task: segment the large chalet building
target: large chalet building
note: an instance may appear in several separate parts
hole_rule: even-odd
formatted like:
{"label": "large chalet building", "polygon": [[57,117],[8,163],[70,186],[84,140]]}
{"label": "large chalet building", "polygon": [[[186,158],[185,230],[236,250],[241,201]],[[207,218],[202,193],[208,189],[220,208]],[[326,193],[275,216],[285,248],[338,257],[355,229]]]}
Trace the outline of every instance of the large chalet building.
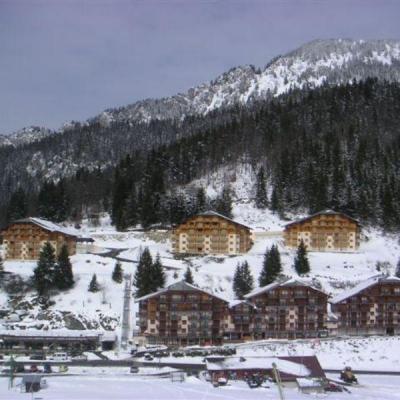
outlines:
{"label": "large chalet building", "polygon": [[388,277],[380,275],[369,279],[361,283],[353,288],[338,295],[331,300],[331,308],[338,320],[338,333],[354,335],[373,334],[400,334],[400,279],[395,277]]}
{"label": "large chalet building", "polygon": [[135,301],[139,303],[139,326],[140,334],[146,337],[148,343],[162,343],[170,345],[221,344],[223,337],[223,320],[229,305],[227,301],[215,295],[211,294],[183,281],[180,281],[158,291],[139,298]]}
{"label": "large chalet building", "polygon": [[291,248],[297,248],[302,240],[309,251],[326,251],[333,252],[338,251],[349,252],[353,252],[358,249],[360,241],[360,225],[358,221],[348,215],[330,210],[325,210],[293,222],[285,226],[284,233],[284,238],[286,247]]}
{"label": "large chalet building", "polygon": [[213,211],[208,211],[189,218],[172,231],[172,252],[179,254],[219,254],[230,255],[246,253],[252,247],[252,236],[250,228]]}
{"label": "large chalet building", "polygon": [[63,245],[67,245],[70,256],[77,252],[77,246],[82,243],[91,243],[94,239],[81,237],[75,230],[66,228],[46,220],[38,218],[30,217],[24,219],[16,220],[3,229],[1,233],[3,244],[3,253],[6,260],[14,259],[19,260],[34,260],[38,259],[42,248],[45,243],[49,242],[57,253]]}
{"label": "large chalet building", "polygon": [[234,341],[268,338],[316,337],[322,331],[326,329],[327,313],[327,295],[319,290],[299,281],[289,280],[282,283],[275,283],[256,290],[247,295],[245,300],[241,300],[230,302],[213,294],[204,291],[183,281],[177,282],[157,292],[146,295],[136,300],[139,304],[139,325],[140,335],[145,337],[149,343],[161,343],[171,345],[218,344],[225,340]]}
{"label": "large chalet building", "polygon": [[328,295],[320,290],[298,280],[291,279],[284,282],[275,282],[263,287],[254,290],[245,296],[246,300],[254,304],[257,310],[254,320],[253,330],[255,339],[276,338],[315,337],[322,331],[326,329],[327,315],[327,307]]}

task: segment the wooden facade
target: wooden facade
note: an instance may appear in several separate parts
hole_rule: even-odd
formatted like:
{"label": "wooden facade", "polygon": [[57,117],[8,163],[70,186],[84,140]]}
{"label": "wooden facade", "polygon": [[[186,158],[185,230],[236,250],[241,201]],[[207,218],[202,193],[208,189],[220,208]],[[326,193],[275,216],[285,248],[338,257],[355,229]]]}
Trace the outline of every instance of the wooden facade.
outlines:
{"label": "wooden facade", "polygon": [[26,218],[12,223],[2,230],[3,247],[4,257],[7,260],[13,259],[26,260],[35,260],[39,258],[40,252],[44,244],[48,242],[52,245],[57,254],[63,245],[67,245],[70,256],[76,253],[77,243],[82,240],[91,241],[93,239],[83,239],[71,233],[65,228],[53,223],[37,218]]}
{"label": "wooden facade", "polygon": [[315,214],[305,218],[286,225],[284,232],[285,245],[290,248],[297,248],[302,239],[308,251],[337,251],[352,252],[358,249],[360,242],[360,226],[358,221],[342,213],[327,210]]}
{"label": "wooden facade", "polygon": [[162,343],[170,345],[221,344],[223,336],[223,320],[228,306],[228,302],[185,282],[181,281],[171,285],[164,289],[136,300],[139,304],[139,320],[140,334],[146,336],[149,343]]}
{"label": "wooden facade", "polygon": [[338,322],[338,333],[359,335],[362,334],[400,334],[400,279],[395,277],[390,277],[378,276],[361,283],[357,286],[349,291],[339,295],[332,299],[332,311],[337,316]]}
{"label": "wooden facade", "polygon": [[244,300],[231,302],[229,306],[229,312],[226,313],[224,323],[224,339],[232,341],[240,341],[253,339],[254,321],[257,313],[257,309],[251,302]]}
{"label": "wooden facade", "polygon": [[326,329],[327,313],[327,294],[297,281],[290,281],[280,284],[274,284],[258,289],[247,295],[247,299],[242,301],[236,301],[230,304],[225,300],[201,290],[185,282],[181,281],[157,292],[138,299],[139,305],[139,319],[140,335],[145,336],[150,343],[159,343],[174,345],[218,344],[224,341],[239,341],[256,339],[275,338],[317,337],[319,332]]}
{"label": "wooden facade", "polygon": [[251,247],[253,243],[250,228],[244,225],[238,223],[215,212],[210,211],[191,217],[172,231],[172,250],[174,253],[189,254],[237,254],[246,253]]}
{"label": "wooden facade", "polygon": [[292,338],[317,337],[321,332],[326,330],[327,320],[327,294],[304,283],[292,279],[282,283],[273,283],[262,288],[257,289],[245,296],[246,299],[255,305],[257,312],[254,319],[253,329],[253,335],[255,339],[273,338]]}

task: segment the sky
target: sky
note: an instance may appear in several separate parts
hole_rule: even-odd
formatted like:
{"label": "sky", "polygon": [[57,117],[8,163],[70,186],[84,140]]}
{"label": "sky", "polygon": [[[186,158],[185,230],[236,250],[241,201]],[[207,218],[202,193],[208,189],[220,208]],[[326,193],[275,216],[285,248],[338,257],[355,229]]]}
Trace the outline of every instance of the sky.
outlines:
{"label": "sky", "polygon": [[400,39],[400,1],[396,0],[243,0],[207,1],[197,0],[131,1],[124,0],[0,0],[0,134],[7,134],[27,126],[35,125],[58,129],[67,121],[82,121],[94,116],[105,109],[126,105],[145,98],[154,98],[172,95],[213,79],[223,72],[237,65],[252,64],[261,68],[273,57],[290,51],[311,40],[329,38],[377,39]]}

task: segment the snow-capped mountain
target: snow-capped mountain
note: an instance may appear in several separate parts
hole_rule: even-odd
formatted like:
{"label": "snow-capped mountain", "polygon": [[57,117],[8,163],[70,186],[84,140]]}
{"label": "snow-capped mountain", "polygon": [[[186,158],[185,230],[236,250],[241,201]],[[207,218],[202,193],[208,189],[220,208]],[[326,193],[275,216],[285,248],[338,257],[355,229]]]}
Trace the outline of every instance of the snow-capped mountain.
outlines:
{"label": "snow-capped mountain", "polygon": [[[372,77],[389,81],[400,81],[400,40],[367,40],[331,39],[329,40],[315,40],[283,56],[278,56],[266,65],[265,69],[258,69],[251,65],[235,67],[209,82],[190,89],[185,93],[159,99],[145,99],[124,107],[109,109],[90,119],[85,123],[98,122],[107,127],[112,121],[131,121],[148,122],[152,120],[181,119],[188,115],[205,114],[211,111],[237,104],[245,105],[253,101],[271,98],[288,92],[293,89],[315,88],[323,84],[338,85]],[[0,146],[9,145],[15,146],[39,140],[54,132],[45,128],[29,127],[8,136],[0,136]],[[64,132],[74,127],[76,123],[70,123],[63,126],[58,132]]]}
{"label": "snow-capped mountain", "polygon": [[244,105],[253,100],[264,99],[286,93],[292,89],[313,88],[320,86],[325,83],[333,85],[348,83],[354,80],[361,80],[371,77],[389,81],[400,81],[400,41],[394,40],[353,40],[334,39],[313,41],[283,56],[279,56],[273,60],[262,70],[257,69],[253,66],[249,65],[233,68],[210,82],[190,89],[185,93],[160,99],[147,99],[122,108],[106,110],[94,119],[105,124],[115,120],[138,120],[147,122],[153,119],[181,118],[186,115],[197,114],[205,114],[213,110],[235,104],[240,104]]}

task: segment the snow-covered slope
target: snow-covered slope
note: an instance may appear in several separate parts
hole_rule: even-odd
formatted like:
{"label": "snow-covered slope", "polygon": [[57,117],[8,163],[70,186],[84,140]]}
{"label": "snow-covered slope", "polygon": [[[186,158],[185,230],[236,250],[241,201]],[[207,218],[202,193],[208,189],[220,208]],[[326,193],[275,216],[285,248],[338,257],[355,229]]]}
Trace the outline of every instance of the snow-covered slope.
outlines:
{"label": "snow-covered slope", "polygon": [[282,94],[296,88],[302,89],[307,87],[314,88],[326,83],[333,85],[348,83],[355,79],[360,80],[370,77],[375,77],[382,80],[395,81],[400,81],[400,41],[390,40],[354,40],[333,39],[313,41],[283,56],[276,57],[262,71],[250,65],[236,67],[224,73],[212,81],[190,89],[185,93],[181,93],[174,96],[161,99],[147,99],[122,108],[107,110],[94,119],[106,124],[114,120],[132,120],[149,121],[153,119],[182,118],[186,115],[195,114],[205,114],[216,109],[237,104],[246,104],[253,100],[264,99]]}
{"label": "snow-covered slope", "polygon": [[[0,309],[15,307],[14,313],[15,327],[40,328],[46,327],[59,328],[115,329],[120,325],[123,302],[123,284],[118,284],[112,281],[111,276],[116,261],[113,257],[117,256],[121,259],[124,272],[134,274],[140,252],[144,247],[148,247],[154,258],[158,252],[165,268],[168,284],[183,278],[188,265],[192,270],[196,284],[203,289],[212,292],[228,299],[234,299],[232,283],[236,265],[244,261],[249,262],[256,287],[262,266],[265,251],[274,244],[278,246],[281,256],[284,274],[289,277],[299,278],[293,267],[295,251],[287,249],[283,244],[282,230],[288,220],[299,216],[289,216],[285,220],[268,210],[258,210],[252,202],[254,177],[250,167],[245,165],[235,169],[222,169],[201,180],[192,183],[193,187],[202,184],[211,197],[221,189],[221,182],[230,182],[234,195],[233,215],[234,219],[251,227],[255,233],[255,243],[248,253],[237,256],[217,256],[191,257],[175,259],[171,251],[171,245],[167,231],[132,232],[116,232],[106,217],[101,220],[101,226],[93,228],[83,223],[82,234],[89,235],[94,238],[97,254],[83,254],[72,256],[76,284],[73,289],[53,297],[55,303],[45,312],[41,311],[39,305],[34,303],[35,293],[31,292],[20,300],[21,306],[11,304],[5,292],[0,290]],[[379,273],[393,274],[400,254],[400,247],[398,239],[395,235],[388,235],[372,228],[364,228],[360,249],[355,253],[310,252],[311,273],[302,279],[317,285],[330,294],[335,295]],[[5,270],[22,276],[27,279],[31,276],[35,262],[5,262]],[[88,286],[94,272],[103,289],[97,293],[88,292]],[[133,312],[137,312],[137,305],[133,305]],[[379,261],[380,271],[375,268]],[[105,255],[111,249],[115,252]]]}

